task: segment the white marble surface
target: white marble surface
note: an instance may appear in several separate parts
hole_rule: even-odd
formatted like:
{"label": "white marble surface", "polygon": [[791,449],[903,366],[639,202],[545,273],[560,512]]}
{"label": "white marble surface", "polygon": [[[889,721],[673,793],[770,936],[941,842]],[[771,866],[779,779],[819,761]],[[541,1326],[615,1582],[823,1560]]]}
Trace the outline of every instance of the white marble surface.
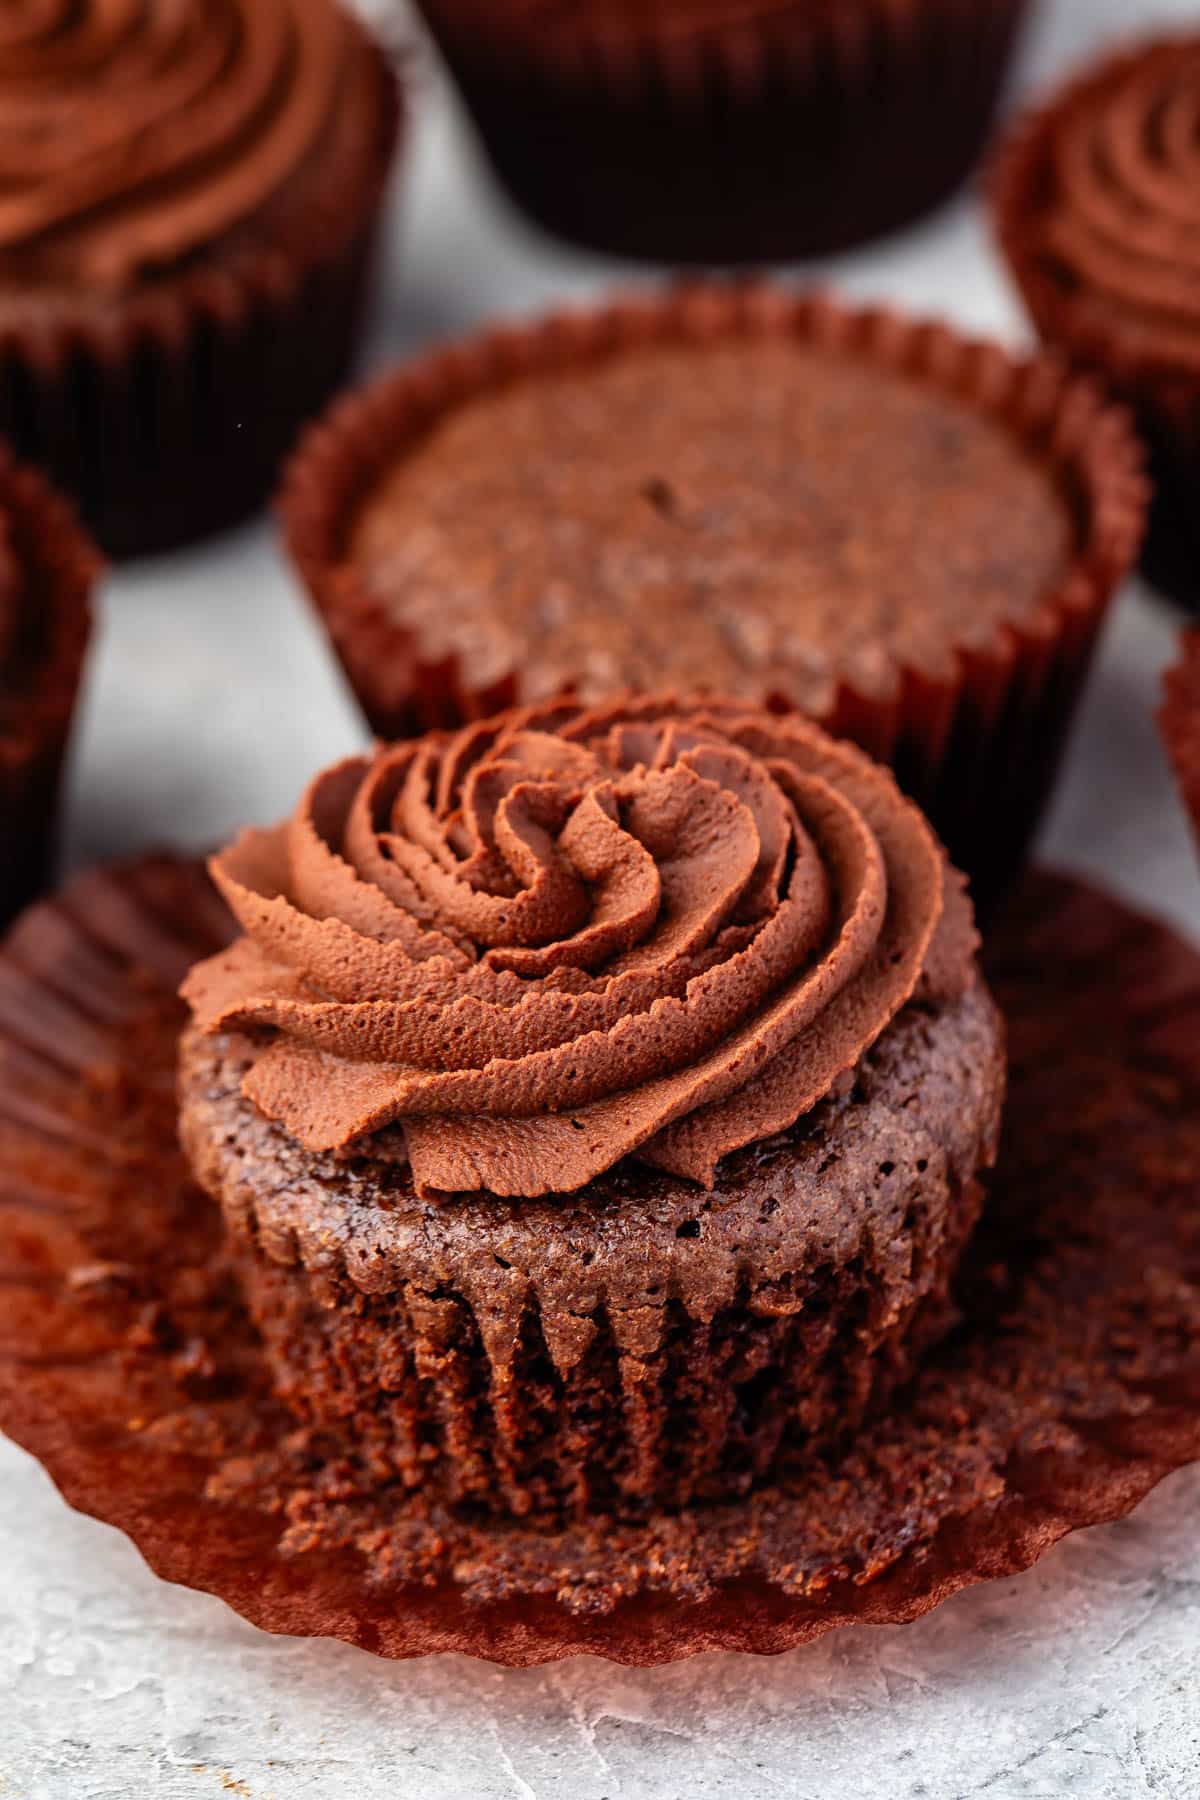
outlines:
{"label": "white marble surface", "polygon": [[[914,1627],[843,1634],[777,1660],[714,1656],[644,1674],[585,1659],[545,1671],[505,1672],[459,1657],[388,1666],[341,1645],[270,1639],[211,1599],[160,1583],[115,1532],[69,1512],[30,1459],[0,1441],[0,1800],[197,1800],[226,1792],[254,1800],[560,1800],[769,1800],[916,1800],[1183,1799],[1200,1793],[1200,1469],[1175,1475],[1125,1523],[1068,1540],[1025,1577],[965,1594]],[[152,843],[206,844],[240,822],[285,811],[309,771],[360,740],[353,709],[264,525],[196,553],[124,571],[109,582],[71,792],[67,858],[73,864]],[[1150,720],[1177,621],[1133,585],[1116,611],[1043,846],[1055,861],[1090,873],[1200,937],[1200,881]],[[549,249],[498,205],[435,78],[423,64],[419,144],[404,206],[397,214],[370,356],[377,363],[499,311],[521,312],[631,278],[628,270]],[[975,205],[965,201],[917,232],[820,270],[857,294],[890,297],[1014,339],[1022,329]],[[1034,85],[1106,34],[1163,17],[1198,19],[1197,4],[1114,0],[1050,0],[1026,48],[1023,82]]]}

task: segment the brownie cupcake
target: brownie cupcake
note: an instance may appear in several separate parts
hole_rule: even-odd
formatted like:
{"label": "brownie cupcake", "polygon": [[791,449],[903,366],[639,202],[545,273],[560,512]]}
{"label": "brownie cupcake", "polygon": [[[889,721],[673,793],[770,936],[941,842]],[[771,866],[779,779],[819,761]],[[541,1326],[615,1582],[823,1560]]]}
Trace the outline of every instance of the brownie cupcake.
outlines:
{"label": "brownie cupcake", "polygon": [[1165,699],[1160,718],[1163,731],[1184,799],[1200,832],[1200,630],[1185,634],[1181,659],[1167,674]]}
{"label": "brownie cupcake", "polygon": [[288,539],[374,731],[389,738],[570,689],[587,703],[623,689],[710,687],[775,707],[798,707],[892,765],[973,879],[991,885],[1014,865],[1038,816],[1108,598],[1135,555],[1146,501],[1138,448],[1123,416],[1049,360],[1020,361],[937,326],[761,289],[703,288],[481,337],[405,369],[346,401],[293,460],[282,503]]}
{"label": "brownie cupcake", "polygon": [[90,627],[90,593],[100,562],[68,508],[36,473],[15,464],[7,450],[0,448],[0,924],[5,924],[41,886],[53,846],[59,786]]}
{"label": "brownie cupcake", "polygon": [[116,8],[91,0],[49,0],[17,9],[0,27],[0,431],[72,493],[107,549],[120,554],[164,547],[231,522],[260,504],[298,428],[326,400],[346,368],[357,328],[367,259],[399,122],[395,79],[381,52],[335,0],[211,0],[200,6],[153,0]]}
{"label": "brownie cupcake", "polygon": [[1099,372],[1134,408],[1150,448],[1155,494],[1144,566],[1152,579],[1193,606],[1200,605],[1198,499],[1200,492],[1200,249],[1200,162],[1195,119],[1200,100],[1200,39],[1200,33],[1158,40],[1126,51],[1083,73],[1019,128],[996,168],[993,197],[999,240],[1039,333],[1078,364]]}
{"label": "brownie cupcake", "polygon": [[548,229],[576,242],[620,254],[657,260],[713,263],[775,260],[843,248],[906,223],[952,194],[970,171],[986,138],[1022,15],[1025,0],[725,0],[586,0],[569,6],[548,0],[420,0],[501,180],[517,202]]}
{"label": "brownie cupcake", "polygon": [[222,1204],[235,1267],[283,1399],[302,1421],[350,1435],[385,1479],[462,1504],[541,1519],[672,1506],[735,1496],[814,1447],[844,1443],[886,1400],[953,1318],[948,1288],[980,1207],[979,1174],[994,1158],[1003,1084],[1002,1027],[977,967],[970,905],[927,824],[886,772],[809,724],[724,704],[639,700],[598,710],[535,708],[349,761],[319,775],[286,826],[244,834],[212,867],[244,935],[190,973],[183,988],[194,1018],[181,1043],[180,1136],[199,1182]]}

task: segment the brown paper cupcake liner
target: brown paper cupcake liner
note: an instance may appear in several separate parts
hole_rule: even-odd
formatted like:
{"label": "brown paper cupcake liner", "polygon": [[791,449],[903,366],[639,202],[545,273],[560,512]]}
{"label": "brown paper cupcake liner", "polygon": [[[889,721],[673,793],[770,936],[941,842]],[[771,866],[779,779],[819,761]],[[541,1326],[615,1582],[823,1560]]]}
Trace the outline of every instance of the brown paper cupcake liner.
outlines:
{"label": "brown paper cupcake liner", "polygon": [[1166,673],[1165,696],[1160,715],[1161,726],[1180,787],[1198,834],[1200,834],[1200,629],[1184,634],[1180,661]]}
{"label": "brown paper cupcake liner", "polygon": [[641,11],[587,7],[547,20],[542,9],[465,0],[422,0],[422,10],[458,83],[498,176],[514,200],[542,225],[562,237],[610,252],[661,261],[712,263],[776,260],[845,248],[898,227],[934,207],[960,186],[981,153],[1027,0],[860,0],[823,6],[759,3],[695,18],[677,8],[655,20]]}
{"label": "brown paper cupcake liner", "polygon": [[996,158],[989,184],[993,226],[1003,255],[1040,338],[1079,369],[1100,377],[1133,412],[1148,450],[1154,495],[1142,557],[1142,568],[1153,584],[1195,609],[1200,608],[1200,392],[1200,338],[1191,362],[1182,361],[1165,348],[1160,354],[1149,340],[1136,347],[1090,309],[1080,306],[1073,290],[1054,279],[1032,225],[1055,180],[1051,151],[1054,135],[1064,118],[1090,104],[1095,95],[1138,66],[1155,44],[1138,44],[1094,64],[1018,122]]}
{"label": "brown paper cupcake liner", "polygon": [[376,1485],[354,1445],[295,1428],[271,1394],[264,1358],[222,1259],[217,1210],[192,1185],[175,1137],[176,980],[230,929],[199,867],[161,858],[87,876],[19,921],[0,958],[0,1426],[42,1460],[70,1503],[127,1531],[159,1574],[216,1593],[267,1630],[338,1636],[389,1657],[458,1650],[521,1666],[585,1652],[646,1665],[716,1648],[780,1652],[842,1624],[911,1620],[965,1585],[1024,1569],[1069,1529],[1123,1515],[1163,1474],[1200,1454],[1200,956],[1165,930],[1082,886],[1033,876],[996,923],[989,972],[1010,1020],[1013,1068],[1006,1142],[989,1206],[958,1286],[963,1322],[893,1408],[844,1455],[814,1459],[803,1472],[738,1504],[546,1533],[427,1504]]}
{"label": "brown paper cupcake liner", "polygon": [[78,525],[71,509],[36,472],[16,464],[6,450],[0,447],[0,509],[18,571],[17,610],[11,666],[0,660],[0,924],[4,924],[43,886],[53,848],[61,778],[91,624],[90,593],[101,568],[98,555]]}
{"label": "brown paper cupcake liner", "polygon": [[[962,400],[1013,431],[1065,486],[1078,520],[1078,541],[1070,565],[1025,621],[959,650],[946,677],[901,668],[891,699],[842,686],[820,723],[894,766],[901,783],[935,822],[956,863],[971,875],[978,895],[997,887],[1019,863],[1051,786],[1070,719],[1109,600],[1137,555],[1147,502],[1141,450],[1124,414],[1053,358],[1017,359],[991,343],[966,339],[940,323],[908,319],[884,309],[850,310],[823,296],[795,296],[769,287],[698,284],[656,300],[628,300],[588,313],[559,312],[531,326],[494,330],[422,359],[346,398],[307,435],[285,476],[280,505],[288,543],[373,730],[384,739],[461,723],[521,701],[519,670],[481,692],[469,689],[455,660],[429,665],[351,564],[345,548],[358,505],[406,445],[416,445],[457,406],[526,379],[578,369],[643,345],[785,335],[908,374]],[[761,698],[786,710],[789,698],[776,691]]]}
{"label": "brown paper cupcake liner", "polygon": [[402,121],[401,96],[392,58],[373,52],[379,124],[371,165],[358,190],[340,194],[338,207],[315,208],[303,255],[249,247],[143,287],[106,311],[64,300],[0,323],[0,432],[70,494],[107,553],[124,556],[168,549],[235,523],[262,505],[302,426],[318,412],[346,375],[358,337],[382,200]]}

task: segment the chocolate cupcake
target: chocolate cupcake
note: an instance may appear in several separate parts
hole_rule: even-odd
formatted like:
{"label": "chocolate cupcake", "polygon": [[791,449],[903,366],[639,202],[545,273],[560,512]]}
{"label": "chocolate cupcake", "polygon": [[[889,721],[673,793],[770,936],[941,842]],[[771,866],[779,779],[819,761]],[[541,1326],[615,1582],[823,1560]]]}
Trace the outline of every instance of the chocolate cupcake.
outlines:
{"label": "chocolate cupcake", "polygon": [[979,1173],[993,1162],[1003,1087],[1002,1027],[977,968],[971,910],[931,831],[886,772],[809,724],[725,705],[639,700],[596,711],[533,709],[347,762],[318,777],[287,826],[243,835],[212,870],[245,935],[186,978],[194,1022],[181,1041],[180,1136],[198,1179],[223,1207],[234,1263],[283,1400],[303,1422],[349,1435],[385,1479],[458,1503],[539,1519],[675,1507],[736,1496],[815,1447],[843,1444],[883,1405],[953,1318],[948,1287],[980,1208]]}
{"label": "chocolate cupcake", "polygon": [[1155,494],[1144,565],[1153,580],[1193,606],[1200,605],[1200,525],[1200,303],[1196,279],[1200,266],[1200,165],[1194,120],[1200,100],[1200,33],[1142,44],[1088,70],[1018,128],[997,168],[992,196],[1000,242],[1037,330],[1077,364],[1100,373],[1134,409],[1150,448]]}
{"label": "chocolate cupcake", "polygon": [[1167,674],[1165,698],[1160,717],[1163,731],[1183,796],[1198,830],[1200,832],[1200,630],[1185,634],[1181,659]]}
{"label": "chocolate cupcake", "polygon": [[985,140],[1025,5],[1021,0],[736,0],[586,0],[569,6],[533,0],[421,0],[422,9],[454,74],[498,174],[514,199],[550,231],[601,250],[656,260],[714,263],[780,259],[843,248],[902,225],[945,199],[964,181]]}
{"label": "chocolate cupcake", "polygon": [[368,255],[398,126],[397,87],[382,54],[336,0],[212,0],[200,7],[155,0],[114,8],[88,0],[47,0],[0,25],[0,430],[74,496],[107,549],[120,554],[164,547],[231,522],[260,503],[299,426],[323,404],[346,368],[356,333]]}
{"label": "chocolate cupcake", "polygon": [[0,924],[5,923],[41,887],[52,851],[60,781],[90,627],[90,591],[99,568],[98,558],[67,507],[34,472],[17,465],[6,450],[0,448]]}
{"label": "chocolate cupcake", "polygon": [[[955,1282],[960,1324],[923,1358],[915,1380],[843,1450],[826,1449],[740,1500],[622,1518],[592,1513],[557,1527],[439,1499],[427,1484],[407,1492],[373,1453],[339,1432],[300,1427],[275,1396],[267,1357],[221,1251],[219,1212],[194,1188],[179,1143],[175,1072],[184,1009],[173,993],[185,969],[230,940],[231,920],[196,863],[148,857],[83,875],[25,915],[0,947],[0,1429],[38,1458],[69,1504],[126,1532],[159,1575],[214,1594],[268,1631],[337,1637],[388,1658],[456,1651],[520,1666],[588,1652],[640,1667],[722,1648],[776,1654],[851,1623],[909,1622],[970,1584],[1018,1575],[1070,1530],[1126,1515],[1163,1475],[1200,1455],[1200,955],[1161,926],[1076,883],[1032,876],[992,925],[985,959],[1012,1037],[1004,1141],[984,1213]],[[444,1363],[425,1374],[435,1395]]]}
{"label": "chocolate cupcake", "polygon": [[1037,819],[1107,601],[1136,553],[1146,500],[1138,447],[1123,417],[1049,360],[1022,361],[933,325],[762,289],[704,288],[484,336],[407,368],[346,401],[300,450],[285,486],[282,511],[290,544],[374,730],[388,738],[569,689],[588,702],[623,689],[708,686],[776,707],[798,707],[894,767],[974,881],[991,886],[1014,866]]}

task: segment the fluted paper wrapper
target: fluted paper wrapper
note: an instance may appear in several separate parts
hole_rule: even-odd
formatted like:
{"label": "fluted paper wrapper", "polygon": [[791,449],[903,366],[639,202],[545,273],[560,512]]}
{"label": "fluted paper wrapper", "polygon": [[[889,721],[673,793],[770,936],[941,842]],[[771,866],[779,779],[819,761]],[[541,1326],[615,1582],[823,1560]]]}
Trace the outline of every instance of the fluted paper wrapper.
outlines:
{"label": "fluted paper wrapper", "polygon": [[[1052,784],[1071,717],[1109,601],[1138,553],[1147,501],[1141,450],[1124,414],[1052,357],[1022,359],[933,323],[878,309],[853,311],[823,296],[795,296],[768,287],[701,284],[658,300],[631,300],[586,313],[557,312],[534,326],[491,331],[418,361],[346,398],[305,438],[286,475],[280,507],[288,544],[373,731],[387,739],[485,716],[522,699],[519,669],[480,692],[469,688],[456,661],[423,662],[412,636],[396,625],[345,552],[357,508],[384,472],[464,402],[542,375],[583,369],[641,346],[787,337],[908,375],[1004,424],[1065,487],[1079,523],[1074,554],[1050,592],[1032,597],[1027,617],[983,642],[969,641],[969,595],[964,595],[964,633],[947,675],[898,666],[887,699],[842,684],[820,723],[894,767],[902,785],[929,815],[955,860],[985,897],[1018,866]],[[787,708],[788,694],[766,691],[762,701]]]}
{"label": "fluted paper wrapper", "polygon": [[690,19],[687,7],[647,19],[644,10],[587,6],[546,21],[540,10],[482,0],[422,0],[422,7],[500,178],[518,204],[553,233],[602,250],[661,262],[728,263],[786,259],[848,247],[897,227],[940,203],[964,181],[986,140],[1027,0],[841,0],[829,5],[758,3]]}
{"label": "fluted paper wrapper", "polygon": [[1123,1515],[1164,1474],[1200,1453],[1200,956],[1162,928],[1075,883],[1034,876],[996,923],[989,972],[1010,1020],[1013,1066],[1007,1137],[991,1202],[958,1286],[964,1321],[893,1408],[846,1452],[739,1503],[655,1516],[632,1525],[599,1520],[555,1532],[485,1521],[376,1487],[355,1446],[297,1429],[272,1395],[263,1356],[223,1259],[218,1213],[192,1185],[175,1137],[175,1050],[182,1012],[173,989],[188,964],[227,936],[229,924],[197,866],[156,859],[85,877],[19,921],[0,957],[0,1239],[0,1426],[41,1459],[72,1504],[125,1530],[160,1574],[212,1592],[270,1631],[337,1636],[389,1657],[456,1650],[520,1666],[587,1652],[647,1665],[717,1648],[779,1652],[840,1625],[911,1620],[970,1583],[1023,1570],[1069,1529]]}

